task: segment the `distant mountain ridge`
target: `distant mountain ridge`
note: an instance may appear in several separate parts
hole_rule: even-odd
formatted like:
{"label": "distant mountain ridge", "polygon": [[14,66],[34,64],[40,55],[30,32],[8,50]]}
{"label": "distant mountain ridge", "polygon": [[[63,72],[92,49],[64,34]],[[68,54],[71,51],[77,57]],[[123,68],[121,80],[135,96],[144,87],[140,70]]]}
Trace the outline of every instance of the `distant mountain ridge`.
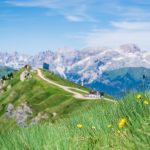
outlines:
{"label": "distant mountain ridge", "polygon": [[143,67],[149,69],[150,67],[150,52],[148,51],[141,51],[140,48],[133,44],[126,44],[128,45],[123,45],[116,49],[106,48],[86,48],[81,50],[67,49],[60,49],[54,52],[52,51],[45,51],[33,56],[26,55],[22,55],[16,52],[13,54],[4,53],[0,53],[0,65],[2,65],[12,67],[18,69],[27,64],[29,64],[34,68],[36,68],[41,67],[44,62],[50,64],[50,70],[57,74],[61,76],[77,83],[85,82],[85,84],[89,86],[94,85],[93,82],[97,88],[97,84],[101,82],[103,76],[104,83],[105,82],[107,82],[106,77],[104,74],[105,72],[113,70],[117,70],[123,68],[128,68],[137,67],[135,68]]}
{"label": "distant mountain ridge", "polygon": [[123,68],[115,70],[108,71],[104,72],[100,78],[93,82],[89,84],[90,83],[84,84],[87,86],[93,88],[97,90],[103,91],[107,93],[116,97],[120,97],[124,96],[129,93],[134,92],[141,91],[145,91],[150,89],[150,69],[148,69],[141,67],[131,67],[127,68]]}
{"label": "distant mountain ridge", "polygon": [[12,54],[0,52],[0,65],[8,66],[10,67],[17,68],[17,69],[22,67],[23,66],[28,63],[29,64],[34,67],[38,67],[42,65],[43,63],[44,62],[52,64],[50,69],[61,74],[63,70],[64,73],[68,71],[76,70],[79,66],[85,65],[84,70],[88,69],[90,67],[97,67],[96,69],[100,71],[107,70],[111,70],[126,67],[143,67],[150,68],[150,61],[149,63],[150,56],[150,52],[146,51],[141,51],[136,45],[132,44],[128,45],[125,45],[119,46],[121,47],[117,49],[101,48],[86,48],[81,50],[67,49],[68,48],[60,49],[54,52],[52,51],[44,51],[32,56],[25,54],[20,54],[17,52],[12,53]]}

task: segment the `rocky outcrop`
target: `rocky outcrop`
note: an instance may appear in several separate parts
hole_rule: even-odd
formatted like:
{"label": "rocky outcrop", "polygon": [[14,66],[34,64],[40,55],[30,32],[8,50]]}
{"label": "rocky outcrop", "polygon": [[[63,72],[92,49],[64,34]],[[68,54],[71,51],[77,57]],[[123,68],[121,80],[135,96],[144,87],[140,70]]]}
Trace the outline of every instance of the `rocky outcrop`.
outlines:
{"label": "rocky outcrop", "polygon": [[12,118],[16,116],[15,115],[14,105],[10,103],[11,104],[8,104],[6,112],[6,114],[8,118]]}
{"label": "rocky outcrop", "polygon": [[13,118],[15,119],[17,124],[20,126],[24,127],[27,126],[27,122],[28,118],[32,117],[32,113],[33,115],[31,108],[26,104],[28,103],[23,103],[15,109],[14,105],[12,104],[8,104],[6,111],[6,114],[7,118]]}
{"label": "rocky outcrop", "polygon": [[18,126],[19,125],[21,127],[25,127],[39,123],[42,120],[47,120],[49,117],[47,113],[41,113],[43,112],[38,113],[34,118],[33,113],[33,112],[31,108],[28,106],[26,102],[23,103],[19,105],[19,106],[15,108],[15,106],[13,104],[9,103],[6,109],[6,117],[9,119],[15,119],[15,120]]}
{"label": "rocky outcrop", "polygon": [[22,106],[17,107],[16,111],[16,115],[15,118],[16,116],[16,121],[18,125],[22,126],[26,126],[27,124],[26,123],[28,118],[31,117],[32,117],[32,111],[30,107],[26,105],[28,104],[24,103],[22,104],[20,105]]}
{"label": "rocky outcrop", "polygon": [[25,70],[27,71],[23,71],[20,76],[20,80],[23,81],[26,79],[30,78],[31,77],[31,73],[30,75],[29,71]]}

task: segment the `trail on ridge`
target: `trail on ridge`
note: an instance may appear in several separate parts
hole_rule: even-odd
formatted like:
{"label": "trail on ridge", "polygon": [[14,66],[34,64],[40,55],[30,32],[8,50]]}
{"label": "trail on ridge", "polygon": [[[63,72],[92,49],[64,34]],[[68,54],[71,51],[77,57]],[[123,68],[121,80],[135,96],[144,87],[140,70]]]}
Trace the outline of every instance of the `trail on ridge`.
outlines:
{"label": "trail on ridge", "polygon": [[[44,75],[43,75],[41,70],[39,69],[37,69],[38,76],[43,80],[46,81],[46,82],[56,86],[64,90],[65,91],[70,93],[73,94],[74,98],[78,99],[91,100],[100,100],[100,98],[93,98],[86,96],[87,93],[88,95],[88,92],[87,91],[76,88],[66,86],[62,85],[59,84],[51,80],[44,77]],[[103,96],[103,99],[108,101],[115,102],[114,100],[108,98],[104,98]],[[85,95],[84,95],[81,94],[77,92],[78,91],[85,93]],[[73,89],[76,90],[76,91],[71,90]]]}

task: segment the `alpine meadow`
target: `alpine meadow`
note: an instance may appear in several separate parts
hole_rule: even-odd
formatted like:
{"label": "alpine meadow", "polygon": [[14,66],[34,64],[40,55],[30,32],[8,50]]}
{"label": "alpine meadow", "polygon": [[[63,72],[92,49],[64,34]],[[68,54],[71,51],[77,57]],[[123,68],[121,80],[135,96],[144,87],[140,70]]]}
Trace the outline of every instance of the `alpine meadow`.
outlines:
{"label": "alpine meadow", "polygon": [[146,0],[70,0],[1,0],[0,3],[0,150],[150,150],[150,41],[150,2]]}

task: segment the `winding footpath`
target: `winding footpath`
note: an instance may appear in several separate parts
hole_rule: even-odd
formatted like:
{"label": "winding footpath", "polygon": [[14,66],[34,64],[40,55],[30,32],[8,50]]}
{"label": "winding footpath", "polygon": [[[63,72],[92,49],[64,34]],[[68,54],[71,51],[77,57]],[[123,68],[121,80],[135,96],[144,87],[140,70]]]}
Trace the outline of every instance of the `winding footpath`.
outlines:
{"label": "winding footpath", "polygon": [[[43,80],[46,81],[46,82],[56,86],[64,90],[65,91],[70,93],[73,94],[74,98],[78,99],[91,100],[100,100],[100,98],[94,98],[88,97],[77,92],[78,91],[82,92],[86,94],[88,94],[88,92],[80,89],[66,86],[62,85],[59,84],[51,80],[44,77],[44,75],[43,75],[41,70],[39,69],[37,69],[38,76]],[[108,101],[115,102],[117,102],[113,100],[108,98],[103,97],[103,99]],[[77,91],[73,91],[73,89],[75,90]]]}

